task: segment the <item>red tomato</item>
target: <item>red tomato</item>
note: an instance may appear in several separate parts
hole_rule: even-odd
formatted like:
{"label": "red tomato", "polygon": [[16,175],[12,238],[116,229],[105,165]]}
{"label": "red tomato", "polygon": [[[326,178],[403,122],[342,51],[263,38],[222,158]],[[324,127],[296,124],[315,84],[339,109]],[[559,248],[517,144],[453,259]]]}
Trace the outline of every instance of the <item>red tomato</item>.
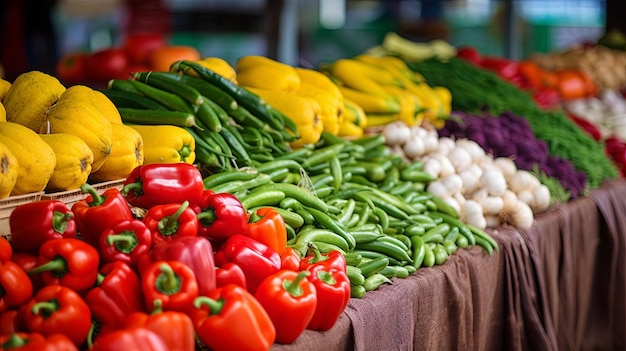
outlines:
{"label": "red tomato", "polygon": [[124,79],[128,78],[128,71],[129,61],[125,51],[123,49],[115,47],[100,50],[93,53],[89,56],[87,66],[89,79],[96,82],[104,82],[113,79]]}
{"label": "red tomato", "polygon": [[156,49],[164,47],[166,44],[165,38],[162,34],[150,33],[131,33],[126,38],[123,46],[131,63],[136,64],[147,64],[150,52]]}
{"label": "red tomato", "polygon": [[87,62],[89,54],[81,52],[65,53],[58,61],[56,67],[56,75],[61,82],[66,85],[69,85],[86,82]]}

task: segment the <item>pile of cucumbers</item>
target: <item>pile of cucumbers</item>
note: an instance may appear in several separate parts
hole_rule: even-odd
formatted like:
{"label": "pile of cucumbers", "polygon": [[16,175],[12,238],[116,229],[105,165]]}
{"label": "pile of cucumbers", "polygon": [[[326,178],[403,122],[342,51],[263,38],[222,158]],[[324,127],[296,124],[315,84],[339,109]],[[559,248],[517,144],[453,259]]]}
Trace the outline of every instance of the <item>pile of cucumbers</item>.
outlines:
{"label": "pile of cucumbers", "polygon": [[196,154],[198,162],[211,173],[240,168],[273,160],[275,156],[292,152],[289,142],[299,137],[297,127],[292,120],[246,89],[195,62],[183,60],[173,63],[169,72],[132,72],[130,79],[114,79],[109,81],[108,88],[101,90],[117,107],[125,124],[168,124],[183,127],[192,134],[196,142]]}

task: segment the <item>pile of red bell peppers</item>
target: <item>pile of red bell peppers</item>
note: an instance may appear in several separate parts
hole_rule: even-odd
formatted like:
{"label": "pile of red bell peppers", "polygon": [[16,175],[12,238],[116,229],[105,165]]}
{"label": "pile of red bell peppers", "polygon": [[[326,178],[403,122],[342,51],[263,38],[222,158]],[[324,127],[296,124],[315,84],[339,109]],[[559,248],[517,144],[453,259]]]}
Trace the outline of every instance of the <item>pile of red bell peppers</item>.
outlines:
{"label": "pile of red bell peppers", "polygon": [[287,234],[283,218],[271,208],[261,208],[249,214],[236,197],[227,193],[217,193],[204,188],[201,172],[192,165],[181,163],[138,166],[125,181],[122,189],[110,188],[100,194],[87,184],[81,187],[86,197],[70,207],[60,200],[42,200],[20,205],[10,214],[11,241],[0,237],[0,349],[7,350],[194,350],[201,347],[216,350],[268,350],[273,343],[293,343],[306,328],[321,331],[332,328],[350,300],[350,285],[346,272],[346,260],[340,252],[321,253],[312,244],[309,256],[303,257],[286,245]]}

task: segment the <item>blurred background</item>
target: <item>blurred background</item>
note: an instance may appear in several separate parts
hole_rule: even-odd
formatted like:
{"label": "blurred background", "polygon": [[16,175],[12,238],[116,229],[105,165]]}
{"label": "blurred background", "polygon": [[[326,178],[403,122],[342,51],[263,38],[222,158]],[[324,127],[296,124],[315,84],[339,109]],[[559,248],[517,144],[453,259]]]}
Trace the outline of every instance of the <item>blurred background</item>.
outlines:
{"label": "blurred background", "polygon": [[577,43],[594,42],[606,32],[611,22],[624,22],[624,0],[390,0],[55,0],[3,0],[0,5],[3,27],[0,44],[0,62],[4,68],[6,78],[11,79],[23,71],[35,69],[53,73],[56,61],[65,53],[79,51],[91,52],[121,43],[129,32],[153,32],[164,36],[170,44],[195,46],[203,56],[220,56],[233,64],[239,56],[255,54],[265,55],[293,65],[315,66],[322,62],[357,54],[380,43],[387,32],[393,31],[416,41],[427,41],[437,38],[443,39],[456,46],[471,44],[483,53],[518,59],[532,54],[560,50]]}

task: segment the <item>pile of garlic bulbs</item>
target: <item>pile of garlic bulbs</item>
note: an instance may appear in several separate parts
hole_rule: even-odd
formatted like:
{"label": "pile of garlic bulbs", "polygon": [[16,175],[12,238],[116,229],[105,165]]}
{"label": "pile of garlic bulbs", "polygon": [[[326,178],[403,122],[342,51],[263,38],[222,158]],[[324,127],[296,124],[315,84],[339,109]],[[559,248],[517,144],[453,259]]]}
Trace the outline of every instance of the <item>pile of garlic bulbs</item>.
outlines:
{"label": "pile of garlic bulbs", "polygon": [[436,130],[428,125],[410,127],[399,120],[385,126],[381,132],[385,137],[386,142],[393,152],[400,154],[409,161],[423,161],[423,170],[438,179],[428,184],[427,191],[441,198],[457,210],[463,222],[480,228],[495,227],[506,224],[522,229],[528,229],[534,224],[534,215],[548,209],[550,205],[550,193],[548,188],[544,185],[530,172],[518,169],[510,158],[501,157],[495,158],[486,152],[474,141],[466,139],[439,138]]}

